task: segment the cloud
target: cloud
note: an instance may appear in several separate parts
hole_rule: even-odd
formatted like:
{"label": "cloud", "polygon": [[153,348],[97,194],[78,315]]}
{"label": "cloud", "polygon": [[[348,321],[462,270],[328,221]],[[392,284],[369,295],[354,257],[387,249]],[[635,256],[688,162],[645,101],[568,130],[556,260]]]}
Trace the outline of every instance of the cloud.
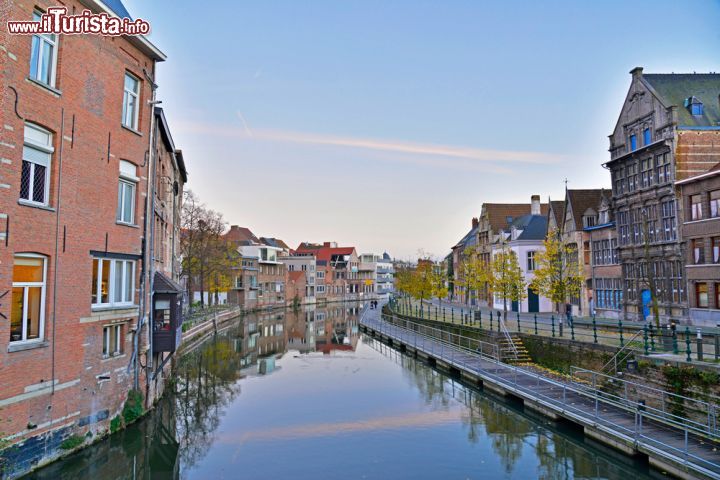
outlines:
{"label": "cloud", "polygon": [[237,112],[242,124],[241,128],[235,126],[215,125],[193,122],[179,122],[176,126],[177,130],[183,133],[245,138],[251,140],[335,147],[379,153],[382,160],[436,167],[466,170],[478,170],[509,174],[514,173],[515,169],[503,167],[506,163],[537,165],[552,165],[567,160],[565,155],[541,152],[487,149],[450,145],[380,139],[360,138],[303,132],[297,132],[266,129],[254,129],[250,131],[243,117]]}

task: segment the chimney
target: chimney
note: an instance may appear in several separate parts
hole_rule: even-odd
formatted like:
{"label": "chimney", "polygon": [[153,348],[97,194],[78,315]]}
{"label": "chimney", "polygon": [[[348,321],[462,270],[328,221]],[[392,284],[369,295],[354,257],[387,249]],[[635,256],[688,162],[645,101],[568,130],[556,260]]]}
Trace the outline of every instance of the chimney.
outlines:
{"label": "chimney", "polygon": [[331,242],[323,242],[323,247],[327,247],[326,248],[331,246]]}
{"label": "chimney", "polygon": [[540,196],[538,195],[532,195],[531,198],[531,215],[541,215]]}
{"label": "chimney", "polygon": [[473,229],[474,229],[479,227],[479,220],[477,217],[473,217],[472,219],[472,223],[471,224]]}
{"label": "chimney", "polygon": [[633,77],[634,78],[643,76],[642,75],[643,71],[643,67],[636,67],[629,72]]}

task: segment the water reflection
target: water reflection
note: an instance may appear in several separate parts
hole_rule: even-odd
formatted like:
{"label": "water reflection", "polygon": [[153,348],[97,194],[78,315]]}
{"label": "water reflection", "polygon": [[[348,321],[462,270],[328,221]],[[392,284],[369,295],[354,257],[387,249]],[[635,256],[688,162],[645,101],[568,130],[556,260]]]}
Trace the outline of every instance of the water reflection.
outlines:
{"label": "water reflection", "polygon": [[646,469],[621,456],[591,444],[580,436],[523,411],[522,407],[498,401],[468,387],[358,332],[358,316],[362,305],[350,305],[251,315],[237,320],[179,359],[171,393],[161,400],[154,412],[138,424],[82,452],[36,473],[33,478],[171,479],[184,478],[338,478],[621,478],[630,474],[639,479],[648,478]]}
{"label": "water reflection", "polygon": [[511,478],[523,478],[523,475],[513,475],[521,458],[530,448],[538,462],[538,468],[531,478],[549,479],[568,478],[622,478],[628,475],[641,479],[656,476],[646,466],[590,440],[569,428],[563,428],[532,412],[525,412],[521,404],[514,404],[494,398],[426,366],[423,362],[415,360],[372,338],[365,337],[366,343],[404,368],[408,383],[416,386],[423,400],[437,408],[445,408],[453,402],[458,402],[467,407],[460,419],[467,430],[467,440],[472,443],[489,440],[493,450],[502,463],[504,473]]}

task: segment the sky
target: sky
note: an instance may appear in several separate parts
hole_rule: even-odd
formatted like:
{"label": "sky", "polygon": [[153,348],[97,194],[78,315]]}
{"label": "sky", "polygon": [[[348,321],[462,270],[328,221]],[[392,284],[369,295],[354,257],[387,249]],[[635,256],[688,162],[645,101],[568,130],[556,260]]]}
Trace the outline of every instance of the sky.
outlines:
{"label": "sky", "polygon": [[646,73],[720,72],[720,0],[572,1],[351,1],[214,1],[202,7],[190,1],[123,0],[131,15],[151,22],[151,39],[169,58],[158,67],[159,94],[177,147],[182,148],[189,174],[188,187],[230,224],[250,227],[256,235],[281,238],[294,248],[300,241],[332,241],[357,247],[358,253],[389,253],[396,258],[413,259],[420,250],[441,259],[470,228],[472,216],[478,216],[483,202],[529,202],[532,194],[561,201],[566,181],[569,188],[610,188],[610,177],[601,165],[609,159],[608,140],[630,84],[629,70],[641,65]]}

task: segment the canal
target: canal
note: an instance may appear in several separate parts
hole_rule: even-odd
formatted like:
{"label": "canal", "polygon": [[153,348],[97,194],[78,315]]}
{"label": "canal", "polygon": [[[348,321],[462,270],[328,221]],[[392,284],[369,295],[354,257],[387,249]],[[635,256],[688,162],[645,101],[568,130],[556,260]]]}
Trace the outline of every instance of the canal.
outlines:
{"label": "canal", "polygon": [[578,432],[527,412],[521,407],[472,388],[357,331],[361,305],[353,304],[294,311],[246,315],[231,322],[180,358],[170,391],[145,419],[117,434],[27,477],[39,479],[123,479],[322,478],[373,479],[394,478],[493,479],[564,479],[575,478],[646,479],[660,476],[639,463],[586,439]]}

